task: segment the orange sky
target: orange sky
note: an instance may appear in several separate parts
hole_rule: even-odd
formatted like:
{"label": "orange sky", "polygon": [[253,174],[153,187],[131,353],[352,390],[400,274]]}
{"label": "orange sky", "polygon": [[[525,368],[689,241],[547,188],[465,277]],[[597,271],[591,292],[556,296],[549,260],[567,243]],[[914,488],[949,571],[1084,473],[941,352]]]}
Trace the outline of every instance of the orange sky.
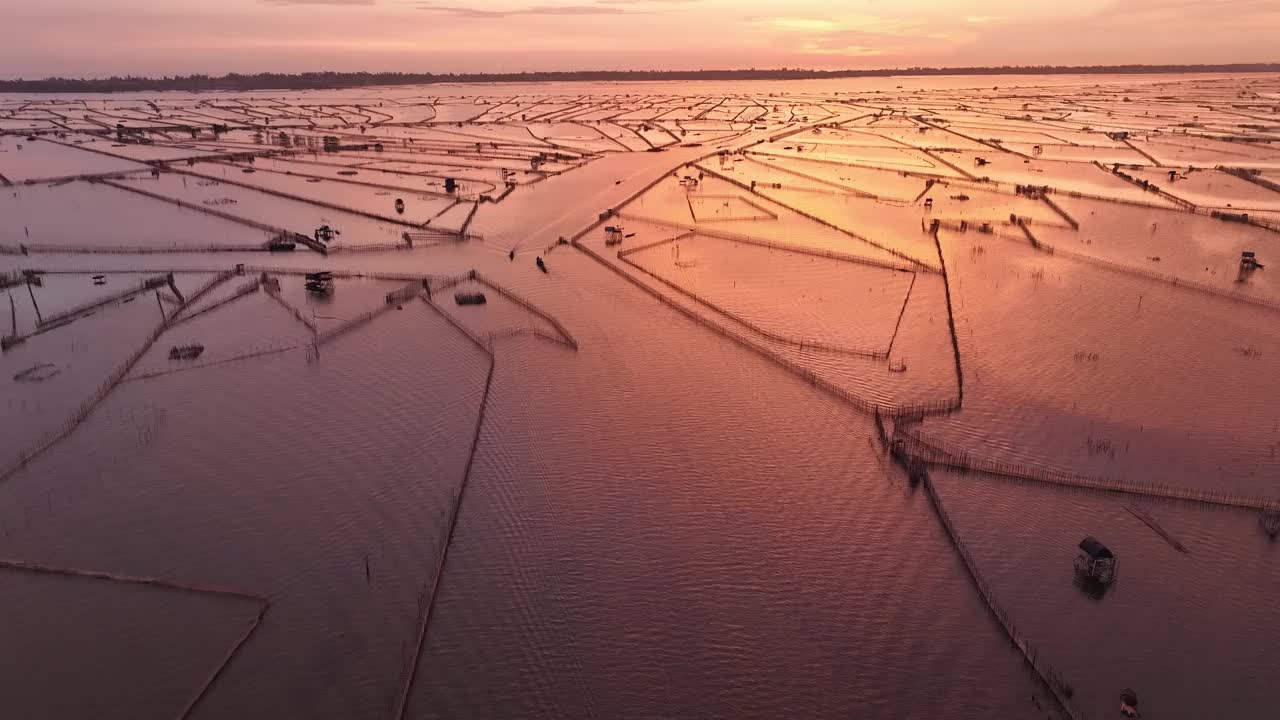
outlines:
{"label": "orange sky", "polygon": [[1001,0],[614,0],[149,0],[0,0],[0,76],[210,73],[313,70],[498,71],[573,69],[804,67],[843,68],[968,65],[1263,62],[1280,60],[1273,38],[1280,25],[1280,0],[1077,0],[1055,3]]}

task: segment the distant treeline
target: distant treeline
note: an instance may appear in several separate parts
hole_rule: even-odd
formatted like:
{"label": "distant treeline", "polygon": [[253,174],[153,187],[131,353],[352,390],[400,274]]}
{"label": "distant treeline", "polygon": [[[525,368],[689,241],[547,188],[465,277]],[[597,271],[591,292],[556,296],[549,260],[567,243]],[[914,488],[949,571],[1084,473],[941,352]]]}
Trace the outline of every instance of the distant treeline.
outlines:
{"label": "distant treeline", "polygon": [[146,91],[239,91],[293,89],[320,89],[452,83],[506,83],[669,81],[709,80],[788,80],[874,77],[960,75],[965,76],[1010,75],[1194,73],[1241,73],[1280,72],[1279,63],[1195,65],[1031,66],[969,67],[934,68],[928,67],[864,70],[763,69],[663,71],[575,71],[492,73],[311,72],[295,74],[273,73],[150,77],[133,76],[86,79],[53,77],[39,80],[0,80],[0,92],[82,93]]}

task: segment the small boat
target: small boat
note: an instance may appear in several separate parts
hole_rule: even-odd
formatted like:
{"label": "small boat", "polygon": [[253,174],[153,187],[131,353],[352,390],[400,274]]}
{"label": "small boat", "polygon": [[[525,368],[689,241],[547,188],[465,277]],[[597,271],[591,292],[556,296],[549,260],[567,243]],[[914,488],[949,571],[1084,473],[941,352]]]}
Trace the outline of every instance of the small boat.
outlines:
{"label": "small boat", "polygon": [[548,271],[546,264],[540,256],[536,258],[536,265],[539,269],[545,273],[549,272]]}
{"label": "small boat", "polygon": [[481,305],[487,303],[487,299],[484,293],[480,292],[457,292],[455,295],[455,302],[459,305]]}
{"label": "small boat", "polygon": [[199,357],[205,349],[203,345],[196,343],[194,344],[175,346],[171,348],[169,355],[170,360],[193,360]]}

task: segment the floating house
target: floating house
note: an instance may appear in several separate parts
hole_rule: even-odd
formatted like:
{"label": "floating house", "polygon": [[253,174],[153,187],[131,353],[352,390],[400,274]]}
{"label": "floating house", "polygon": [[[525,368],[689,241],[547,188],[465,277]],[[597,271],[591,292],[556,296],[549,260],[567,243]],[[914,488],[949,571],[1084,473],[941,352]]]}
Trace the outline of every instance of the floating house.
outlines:
{"label": "floating house", "polygon": [[319,272],[307,273],[305,277],[305,289],[309,292],[319,295],[328,295],[332,293],[335,287],[331,272],[325,271]]}
{"label": "floating house", "polygon": [[1114,581],[1116,574],[1116,557],[1110,549],[1094,537],[1088,536],[1079,543],[1080,553],[1075,560],[1074,566],[1077,574],[1084,579],[1103,584],[1109,584]]}
{"label": "floating house", "polygon": [[326,224],[321,226],[314,231],[314,239],[318,242],[327,244],[333,240],[335,236],[340,235],[340,231],[332,228]]}

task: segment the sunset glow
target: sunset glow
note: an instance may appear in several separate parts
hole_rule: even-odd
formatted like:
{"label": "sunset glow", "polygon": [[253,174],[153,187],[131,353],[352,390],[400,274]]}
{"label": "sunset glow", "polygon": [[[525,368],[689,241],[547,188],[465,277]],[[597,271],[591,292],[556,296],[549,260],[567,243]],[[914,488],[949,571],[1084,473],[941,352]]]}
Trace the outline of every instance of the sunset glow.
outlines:
{"label": "sunset glow", "polygon": [[50,0],[39,4],[8,0],[0,28],[0,77],[107,74],[332,70],[483,71],[605,69],[670,69],[780,67],[844,68],[966,65],[1262,62],[1275,60],[1267,34],[1280,24],[1276,3],[1253,0],[1127,0],[1089,0],[1045,6],[1002,0],[957,3],[938,0],[797,0],[785,3],[745,0],[446,0],[200,0],[178,4],[146,0]]}

